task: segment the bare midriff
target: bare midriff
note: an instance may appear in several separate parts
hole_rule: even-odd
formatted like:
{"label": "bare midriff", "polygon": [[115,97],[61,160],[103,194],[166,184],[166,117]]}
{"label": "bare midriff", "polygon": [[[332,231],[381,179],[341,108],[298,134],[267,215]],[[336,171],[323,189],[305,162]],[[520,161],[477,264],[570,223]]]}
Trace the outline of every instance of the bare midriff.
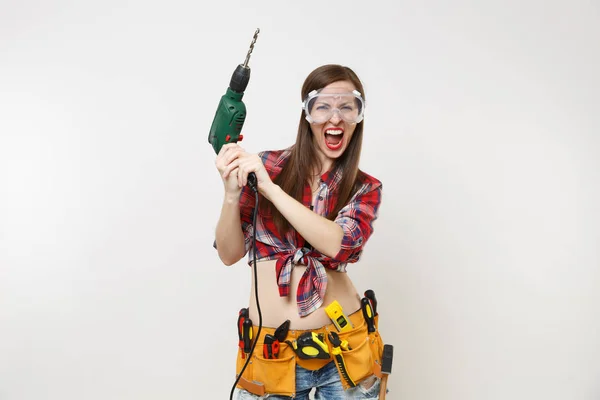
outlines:
{"label": "bare midriff", "polygon": [[[330,319],[324,309],[336,299],[342,307],[346,316],[360,309],[360,297],[347,273],[326,269],[328,279],[324,302],[321,307],[305,317],[299,317],[296,299],[297,286],[306,268],[304,265],[296,265],[292,270],[289,295],[285,297],[280,296],[276,279],[275,260],[257,261],[258,293],[263,326],[275,328],[288,319],[290,320],[290,329],[312,329],[322,327],[331,323]],[[249,315],[254,324],[258,326],[259,318],[255,300],[254,271],[251,271],[252,277],[252,284],[249,305]]]}

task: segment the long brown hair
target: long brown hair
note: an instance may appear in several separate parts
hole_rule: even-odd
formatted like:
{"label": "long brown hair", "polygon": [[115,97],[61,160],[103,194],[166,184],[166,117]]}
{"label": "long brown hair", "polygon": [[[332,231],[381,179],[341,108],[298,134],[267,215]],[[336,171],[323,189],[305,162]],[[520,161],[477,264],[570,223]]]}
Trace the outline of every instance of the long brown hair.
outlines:
{"label": "long brown hair", "polygon": [[[318,156],[309,122],[305,118],[304,111],[302,111],[295,145],[291,149],[291,153],[281,172],[274,180],[283,190],[302,204],[304,185],[311,179],[316,167],[321,171],[322,166]],[[359,181],[362,180],[362,174],[358,168],[359,164],[362,145],[364,120],[356,125],[350,142],[342,155],[334,161],[332,171],[341,170],[342,178],[337,189],[338,201],[334,208],[328,213],[327,218],[333,221],[341,208],[346,205],[357,189]],[[341,81],[350,81],[360,93],[365,96],[363,85],[354,71],[347,67],[335,64],[319,66],[307,76],[302,87],[301,96],[303,101],[311,91],[320,89],[330,84]],[[291,226],[275,206],[266,199],[262,199],[263,210],[271,214],[275,225],[281,235],[291,230]]]}

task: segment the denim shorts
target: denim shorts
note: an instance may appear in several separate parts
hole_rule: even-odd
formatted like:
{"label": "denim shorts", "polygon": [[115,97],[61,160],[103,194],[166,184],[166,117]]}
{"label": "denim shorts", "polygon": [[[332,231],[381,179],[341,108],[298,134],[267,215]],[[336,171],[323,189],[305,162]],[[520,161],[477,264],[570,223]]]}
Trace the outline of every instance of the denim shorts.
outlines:
{"label": "denim shorts", "polygon": [[[314,400],[335,400],[358,399],[378,399],[380,383],[379,379],[374,376],[365,380],[352,389],[344,390],[341,383],[339,373],[333,361],[318,370],[309,370],[296,365],[296,395],[293,399],[302,400],[308,400],[310,391],[315,387]],[[291,397],[280,396],[276,395],[268,395],[261,397],[240,389],[236,388],[234,398],[238,400],[263,399],[276,400],[291,399]]]}

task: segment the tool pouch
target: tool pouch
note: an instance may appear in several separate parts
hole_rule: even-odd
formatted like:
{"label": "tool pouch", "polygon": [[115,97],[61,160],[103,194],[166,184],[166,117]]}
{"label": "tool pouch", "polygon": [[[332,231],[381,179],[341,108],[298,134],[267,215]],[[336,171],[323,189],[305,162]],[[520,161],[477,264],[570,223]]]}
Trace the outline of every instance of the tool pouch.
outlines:
{"label": "tool pouch", "polygon": [[[295,380],[296,374],[296,357],[292,349],[288,347],[285,343],[280,344],[280,354],[279,358],[271,359],[265,359],[262,355],[261,350],[263,346],[264,337],[262,332],[250,361],[238,383],[238,387],[258,396],[263,396],[266,394],[275,394],[283,396],[294,397],[296,386]],[[236,365],[236,376],[239,374],[247,359],[242,357],[242,350],[238,348],[238,355]]]}
{"label": "tool pouch", "polygon": [[[274,359],[264,359],[262,352],[265,334],[274,334],[274,328],[263,328],[250,361],[238,383],[238,387],[258,396],[264,396],[268,394],[274,394],[291,397],[295,397],[296,381],[296,364],[308,369],[317,369],[335,359],[323,360],[319,359],[311,360],[305,360],[299,359],[291,346],[284,342],[280,343],[279,357]],[[369,334],[366,322],[361,313],[357,312],[349,316],[354,327],[348,331],[338,333],[339,338],[348,342],[350,349],[342,352],[345,371],[336,363],[344,390],[353,386],[344,377],[345,373],[349,375],[351,381],[357,385],[374,375],[381,379],[381,360],[383,352],[383,342],[377,329]],[[242,357],[243,351],[238,348],[238,354],[236,364],[236,377],[240,373],[247,358]],[[338,330],[331,324],[326,327],[312,331],[322,333],[326,337],[328,332]],[[296,339],[305,331],[296,331],[289,334],[288,339]],[[378,314],[374,317],[375,327],[378,328]],[[315,368],[311,367],[313,362],[317,362]],[[326,342],[331,345],[327,337]]]}
{"label": "tool pouch", "polygon": [[[361,318],[353,321],[355,324],[352,330],[344,332],[339,332],[338,335],[341,340],[347,340],[351,350],[342,351],[342,355],[346,371],[343,371],[341,366],[336,361],[336,366],[340,375],[342,384],[345,390],[352,387],[352,383],[357,384],[366,379],[374,375],[381,377],[381,371],[380,362],[383,349],[383,344],[377,330],[369,334],[366,322]],[[350,378],[350,382],[343,377],[347,374]]]}

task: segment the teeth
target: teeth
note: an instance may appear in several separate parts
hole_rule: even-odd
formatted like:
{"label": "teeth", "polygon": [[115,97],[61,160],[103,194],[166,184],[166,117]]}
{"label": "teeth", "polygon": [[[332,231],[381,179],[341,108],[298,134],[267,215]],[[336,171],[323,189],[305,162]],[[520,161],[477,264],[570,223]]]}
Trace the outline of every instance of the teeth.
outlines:
{"label": "teeth", "polygon": [[325,133],[333,135],[339,135],[343,134],[343,131],[339,130],[326,130]]}

